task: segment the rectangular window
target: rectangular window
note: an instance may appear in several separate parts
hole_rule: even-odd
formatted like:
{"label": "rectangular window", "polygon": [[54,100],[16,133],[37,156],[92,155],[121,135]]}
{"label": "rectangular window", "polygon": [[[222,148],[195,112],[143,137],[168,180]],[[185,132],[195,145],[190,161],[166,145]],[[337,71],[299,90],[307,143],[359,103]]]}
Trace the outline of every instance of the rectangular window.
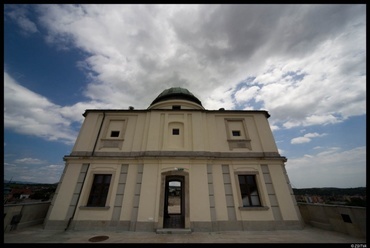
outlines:
{"label": "rectangular window", "polygon": [[111,137],[119,137],[120,131],[111,131]]}
{"label": "rectangular window", "polygon": [[172,134],[175,135],[179,135],[179,129],[172,129]]}
{"label": "rectangular window", "polygon": [[243,206],[244,207],[248,207],[261,206],[259,195],[258,193],[255,175],[238,175],[240,189]]}
{"label": "rectangular window", "polygon": [[241,134],[239,130],[233,130],[232,133],[233,136],[241,136]]}
{"label": "rectangular window", "polygon": [[95,174],[94,176],[94,180],[92,186],[87,206],[92,207],[105,207],[109,189],[110,184],[112,175],[110,174]]}
{"label": "rectangular window", "polygon": [[173,110],[177,110],[181,109],[181,106],[179,105],[173,105],[172,108]]}

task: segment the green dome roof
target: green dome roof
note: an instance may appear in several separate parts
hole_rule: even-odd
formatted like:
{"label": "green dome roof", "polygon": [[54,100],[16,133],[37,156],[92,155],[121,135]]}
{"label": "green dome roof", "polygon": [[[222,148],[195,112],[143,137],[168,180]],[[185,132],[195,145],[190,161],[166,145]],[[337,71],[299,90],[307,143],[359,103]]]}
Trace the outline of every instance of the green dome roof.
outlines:
{"label": "green dome roof", "polygon": [[201,101],[191,93],[191,92],[184,88],[178,87],[173,87],[165,90],[156,97],[156,99],[150,104],[152,105],[159,102],[169,100],[175,99],[179,99],[184,100],[191,101],[198,104],[202,106]]}

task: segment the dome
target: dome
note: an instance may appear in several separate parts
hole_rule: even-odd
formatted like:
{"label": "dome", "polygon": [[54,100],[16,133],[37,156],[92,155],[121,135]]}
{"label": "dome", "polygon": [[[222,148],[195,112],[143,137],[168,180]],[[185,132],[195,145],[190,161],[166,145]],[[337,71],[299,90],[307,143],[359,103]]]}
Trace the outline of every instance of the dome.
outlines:
{"label": "dome", "polygon": [[157,96],[151,104],[150,106],[151,106],[156,103],[169,100],[178,99],[190,101],[200,105],[201,106],[202,106],[201,101],[196,97],[188,90],[184,88],[178,87],[173,87],[165,90]]}

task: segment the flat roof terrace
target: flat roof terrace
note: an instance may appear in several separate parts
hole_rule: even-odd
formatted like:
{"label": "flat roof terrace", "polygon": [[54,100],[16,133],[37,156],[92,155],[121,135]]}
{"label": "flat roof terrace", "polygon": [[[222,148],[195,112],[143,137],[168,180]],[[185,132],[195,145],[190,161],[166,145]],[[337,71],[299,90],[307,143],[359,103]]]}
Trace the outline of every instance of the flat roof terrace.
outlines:
{"label": "flat roof terrace", "polygon": [[184,234],[174,232],[171,234],[158,234],[154,232],[140,232],[118,231],[103,231],[95,230],[83,231],[69,230],[65,231],[57,230],[45,230],[42,225],[36,225],[9,232],[4,234],[4,243],[128,243],[147,243],[151,244],[158,243],[227,243],[231,244],[238,243],[258,243],[262,244],[285,243],[299,243],[303,244],[308,243],[315,243],[320,244],[324,243],[347,244],[361,244],[366,245],[366,239],[353,237],[342,233],[320,229],[306,225],[303,229],[299,230],[252,231],[234,231],[212,232],[196,232]]}

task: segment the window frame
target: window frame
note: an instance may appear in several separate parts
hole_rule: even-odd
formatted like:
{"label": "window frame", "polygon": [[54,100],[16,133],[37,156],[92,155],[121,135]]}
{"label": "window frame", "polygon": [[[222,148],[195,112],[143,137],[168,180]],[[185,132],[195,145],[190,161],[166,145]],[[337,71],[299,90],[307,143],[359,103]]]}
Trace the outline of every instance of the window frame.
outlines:
{"label": "window frame", "polygon": [[[103,124],[102,131],[102,132],[99,137],[102,141],[112,140],[116,140],[123,141],[126,131],[129,119],[127,116],[119,116],[107,114]],[[110,126],[111,122],[116,122],[114,121],[119,121],[123,122],[122,128],[114,129],[110,129]],[[112,137],[111,134],[112,131],[119,131],[119,136],[117,137]]]}
{"label": "window frame", "polygon": [[[101,173],[97,172],[92,175],[92,180],[89,193],[87,198],[86,207],[93,208],[106,208],[109,197],[111,186],[113,179],[113,174],[111,173]],[[93,195],[97,190],[104,191],[103,194],[99,195],[99,199],[98,204],[93,204]],[[97,176],[103,176],[102,183],[96,184],[95,181]],[[110,178],[108,186],[104,185],[108,183],[104,183],[107,176],[110,176]],[[96,189],[99,185],[104,187],[108,187],[105,189]],[[104,201],[104,204],[101,203]]]}
{"label": "window frame", "polygon": [[[258,171],[238,171],[236,172],[235,173],[235,180],[237,191],[239,203],[239,210],[268,210],[269,208],[266,204],[265,202],[263,189],[261,183],[260,175],[259,175]],[[252,176],[254,176],[254,179],[259,199],[260,205],[256,206],[244,206],[243,203],[242,195],[240,186],[239,175]]]}
{"label": "window frame", "polygon": [[[245,118],[224,118],[226,135],[228,144],[229,146],[229,150],[240,149],[247,149],[252,150],[251,140],[247,127]],[[235,136],[233,135],[233,131],[240,131],[240,136]],[[231,125],[234,123],[240,123],[240,127],[236,128]]]}
{"label": "window frame", "polygon": [[[114,149],[122,149],[123,144],[129,119],[127,116],[123,116],[123,117],[107,113],[101,130],[102,131],[100,135],[99,136],[99,143],[97,149],[107,148]],[[110,128],[110,124],[115,121],[122,121],[123,123],[122,128]],[[113,137],[112,135],[112,131],[119,131],[119,135],[117,137]],[[103,115],[102,118],[104,118]]]}
{"label": "window frame", "polygon": [[[242,207],[261,207],[262,205],[258,188],[256,176],[255,174],[239,174],[237,175],[238,179],[238,183],[240,191],[240,196],[242,199]],[[246,196],[247,198],[247,202],[249,202],[249,205],[244,205],[244,201],[243,200]],[[254,200],[253,199],[256,195],[258,202],[258,204],[253,204]],[[245,184],[244,182],[243,184],[239,181],[241,181],[241,177],[244,177]],[[249,179],[251,179],[253,183],[248,183]],[[255,196],[253,192],[257,192]]]}

